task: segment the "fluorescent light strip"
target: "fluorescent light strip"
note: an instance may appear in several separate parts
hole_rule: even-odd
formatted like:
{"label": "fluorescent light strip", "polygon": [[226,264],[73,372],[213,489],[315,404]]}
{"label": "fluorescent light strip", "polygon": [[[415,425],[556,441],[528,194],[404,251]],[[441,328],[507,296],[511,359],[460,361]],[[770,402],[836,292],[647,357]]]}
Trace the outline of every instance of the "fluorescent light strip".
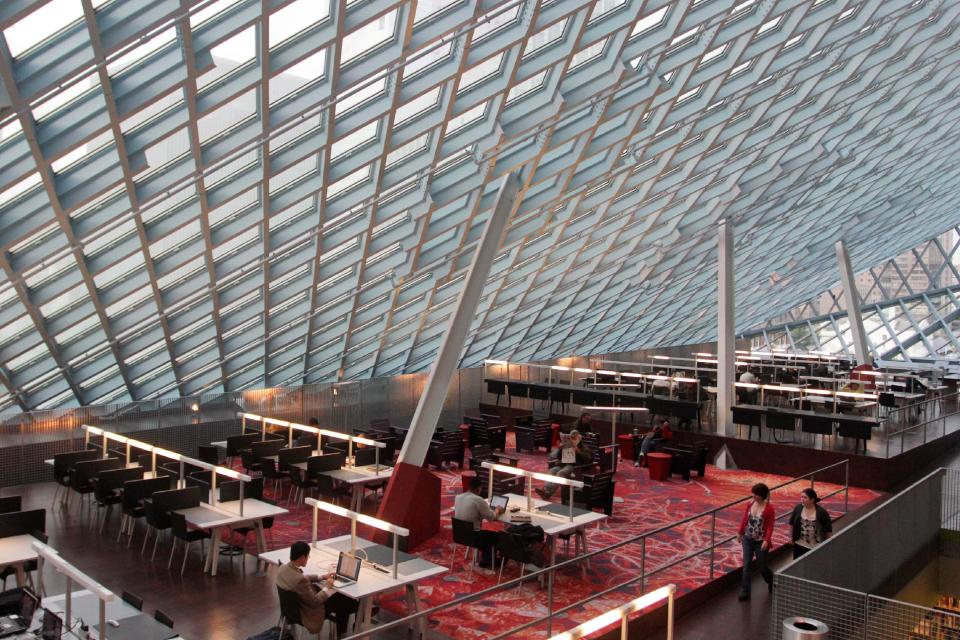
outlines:
{"label": "fluorescent light strip", "polygon": [[181,461],[203,469],[213,471],[217,474],[247,482],[251,481],[252,477],[229,468],[216,465],[188,457],[181,454],[118,434],[88,425],[82,425],[82,428],[95,435],[103,436],[110,440],[121,442],[135,448],[154,453],[159,456],[177,461]]}
{"label": "fluorescent light strip", "polygon": [[312,498],[306,498],[305,502],[309,505],[336,515],[342,516],[387,532],[406,537],[409,536],[409,530],[405,528],[377,518],[349,510],[339,506]]}
{"label": "fluorescent light strip", "polygon": [[507,365],[510,364],[506,361],[498,360],[487,359],[483,361],[485,364],[502,365]]}
{"label": "fluorescent light strip", "polygon": [[571,486],[575,488],[583,488],[584,484],[582,481],[573,480],[543,473],[525,470],[517,467],[488,462],[484,462],[480,465],[484,468],[514,475],[542,480],[553,484],[565,486]]}
{"label": "fluorescent light strip", "polygon": [[102,601],[111,601],[115,599],[113,592],[62,558],[56,550],[38,540],[31,543],[32,549],[46,562],[54,566],[58,572],[68,577],[90,591]]}
{"label": "fluorescent light strip", "polygon": [[624,407],[602,406],[592,406],[587,408],[591,410],[610,411],[614,411],[618,412],[623,411],[627,411],[648,412],[650,409],[643,407]]}
{"label": "fluorescent light strip", "polygon": [[639,597],[617,608],[606,612],[574,628],[551,637],[550,640],[577,640],[594,633],[606,627],[622,620],[624,616],[631,614],[668,599],[675,593],[676,588],[674,584],[669,584]]}

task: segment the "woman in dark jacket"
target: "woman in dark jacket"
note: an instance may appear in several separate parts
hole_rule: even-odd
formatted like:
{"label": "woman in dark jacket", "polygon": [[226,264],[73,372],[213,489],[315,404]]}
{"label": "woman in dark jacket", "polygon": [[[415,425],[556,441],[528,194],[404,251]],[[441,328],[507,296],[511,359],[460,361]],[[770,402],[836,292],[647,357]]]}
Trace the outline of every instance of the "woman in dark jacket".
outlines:
{"label": "woman in dark jacket", "polygon": [[826,510],[818,505],[819,499],[815,491],[809,487],[801,492],[801,502],[794,508],[789,521],[792,528],[793,554],[794,559],[798,558],[811,549],[828,538],[832,530],[831,518]]}

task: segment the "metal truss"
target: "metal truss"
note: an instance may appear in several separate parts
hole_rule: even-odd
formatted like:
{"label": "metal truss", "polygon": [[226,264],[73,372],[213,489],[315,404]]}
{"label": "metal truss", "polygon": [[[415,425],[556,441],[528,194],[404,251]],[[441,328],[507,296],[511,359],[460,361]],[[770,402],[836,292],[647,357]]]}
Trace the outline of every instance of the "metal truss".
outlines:
{"label": "metal truss", "polygon": [[[954,286],[861,306],[869,348],[874,358],[883,360],[918,361],[957,361],[960,357],[960,301],[960,286]],[[746,333],[742,337],[750,339],[754,347],[762,349],[778,348],[802,351],[820,351],[854,355],[849,321],[846,312],[836,312],[778,325],[772,325]]]}
{"label": "metal truss", "polygon": [[735,224],[737,326],[753,327],[828,288],[834,280],[833,242],[843,236],[858,271],[897,254],[956,222],[960,146],[960,4],[943,0],[680,0],[20,0],[0,3],[0,385],[0,408],[32,409],[410,373],[429,367],[495,195],[496,179],[511,171],[520,177],[519,201],[462,354],[462,367],[491,356],[527,360],[711,340],[715,335],[716,222],[725,218]]}
{"label": "metal truss", "polygon": [[[870,268],[856,277],[857,295],[862,304],[881,303],[901,297],[953,287],[960,284],[960,271],[957,264],[960,259],[960,226],[956,226],[895,257]],[[838,285],[766,322],[765,327],[772,327],[797,321],[842,312],[841,287]]]}

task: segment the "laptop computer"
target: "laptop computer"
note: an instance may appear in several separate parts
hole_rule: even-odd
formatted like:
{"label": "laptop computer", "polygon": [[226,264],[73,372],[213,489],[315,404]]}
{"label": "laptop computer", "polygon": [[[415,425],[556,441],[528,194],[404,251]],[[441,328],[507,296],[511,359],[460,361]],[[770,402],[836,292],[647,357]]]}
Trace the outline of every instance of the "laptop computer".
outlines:
{"label": "laptop computer", "polygon": [[340,552],[333,585],[336,588],[342,588],[356,582],[359,576],[362,560],[354,556],[344,552]]}
{"label": "laptop computer", "polygon": [[0,617],[0,638],[18,634],[26,631],[31,623],[34,613],[39,603],[39,599],[30,589],[22,588],[19,599],[19,610],[17,614],[12,614]]}
{"label": "laptop computer", "polygon": [[493,495],[490,500],[490,505],[491,509],[495,509],[500,508],[506,510],[509,503],[509,499],[503,495]]}
{"label": "laptop computer", "polygon": [[61,618],[54,612],[49,609],[44,608],[44,613],[42,623],[40,636],[41,640],[60,640],[63,634],[63,623]]}

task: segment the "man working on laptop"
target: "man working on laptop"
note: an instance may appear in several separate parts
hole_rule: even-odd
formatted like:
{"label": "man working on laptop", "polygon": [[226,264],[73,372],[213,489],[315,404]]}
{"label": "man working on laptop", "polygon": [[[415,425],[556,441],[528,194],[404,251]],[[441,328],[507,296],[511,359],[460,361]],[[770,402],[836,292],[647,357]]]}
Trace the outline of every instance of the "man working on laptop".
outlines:
{"label": "man working on laptop", "polygon": [[277,573],[277,584],[278,588],[297,593],[298,597],[302,625],[312,634],[317,634],[322,630],[327,608],[335,614],[338,636],[345,633],[349,616],[356,611],[357,605],[355,601],[334,591],[333,587],[334,573],[321,576],[309,576],[304,574],[302,569],[307,563],[310,552],[310,545],[299,540],[290,547],[290,562],[281,566]]}
{"label": "man working on laptop", "polygon": [[491,508],[486,501],[480,494],[482,490],[482,483],[478,477],[474,476],[468,479],[467,490],[455,497],[455,504],[454,517],[459,520],[473,522],[475,539],[479,545],[480,567],[493,568],[493,557],[492,550],[497,541],[497,532],[482,529],[482,520],[496,520],[504,511],[503,507]]}

